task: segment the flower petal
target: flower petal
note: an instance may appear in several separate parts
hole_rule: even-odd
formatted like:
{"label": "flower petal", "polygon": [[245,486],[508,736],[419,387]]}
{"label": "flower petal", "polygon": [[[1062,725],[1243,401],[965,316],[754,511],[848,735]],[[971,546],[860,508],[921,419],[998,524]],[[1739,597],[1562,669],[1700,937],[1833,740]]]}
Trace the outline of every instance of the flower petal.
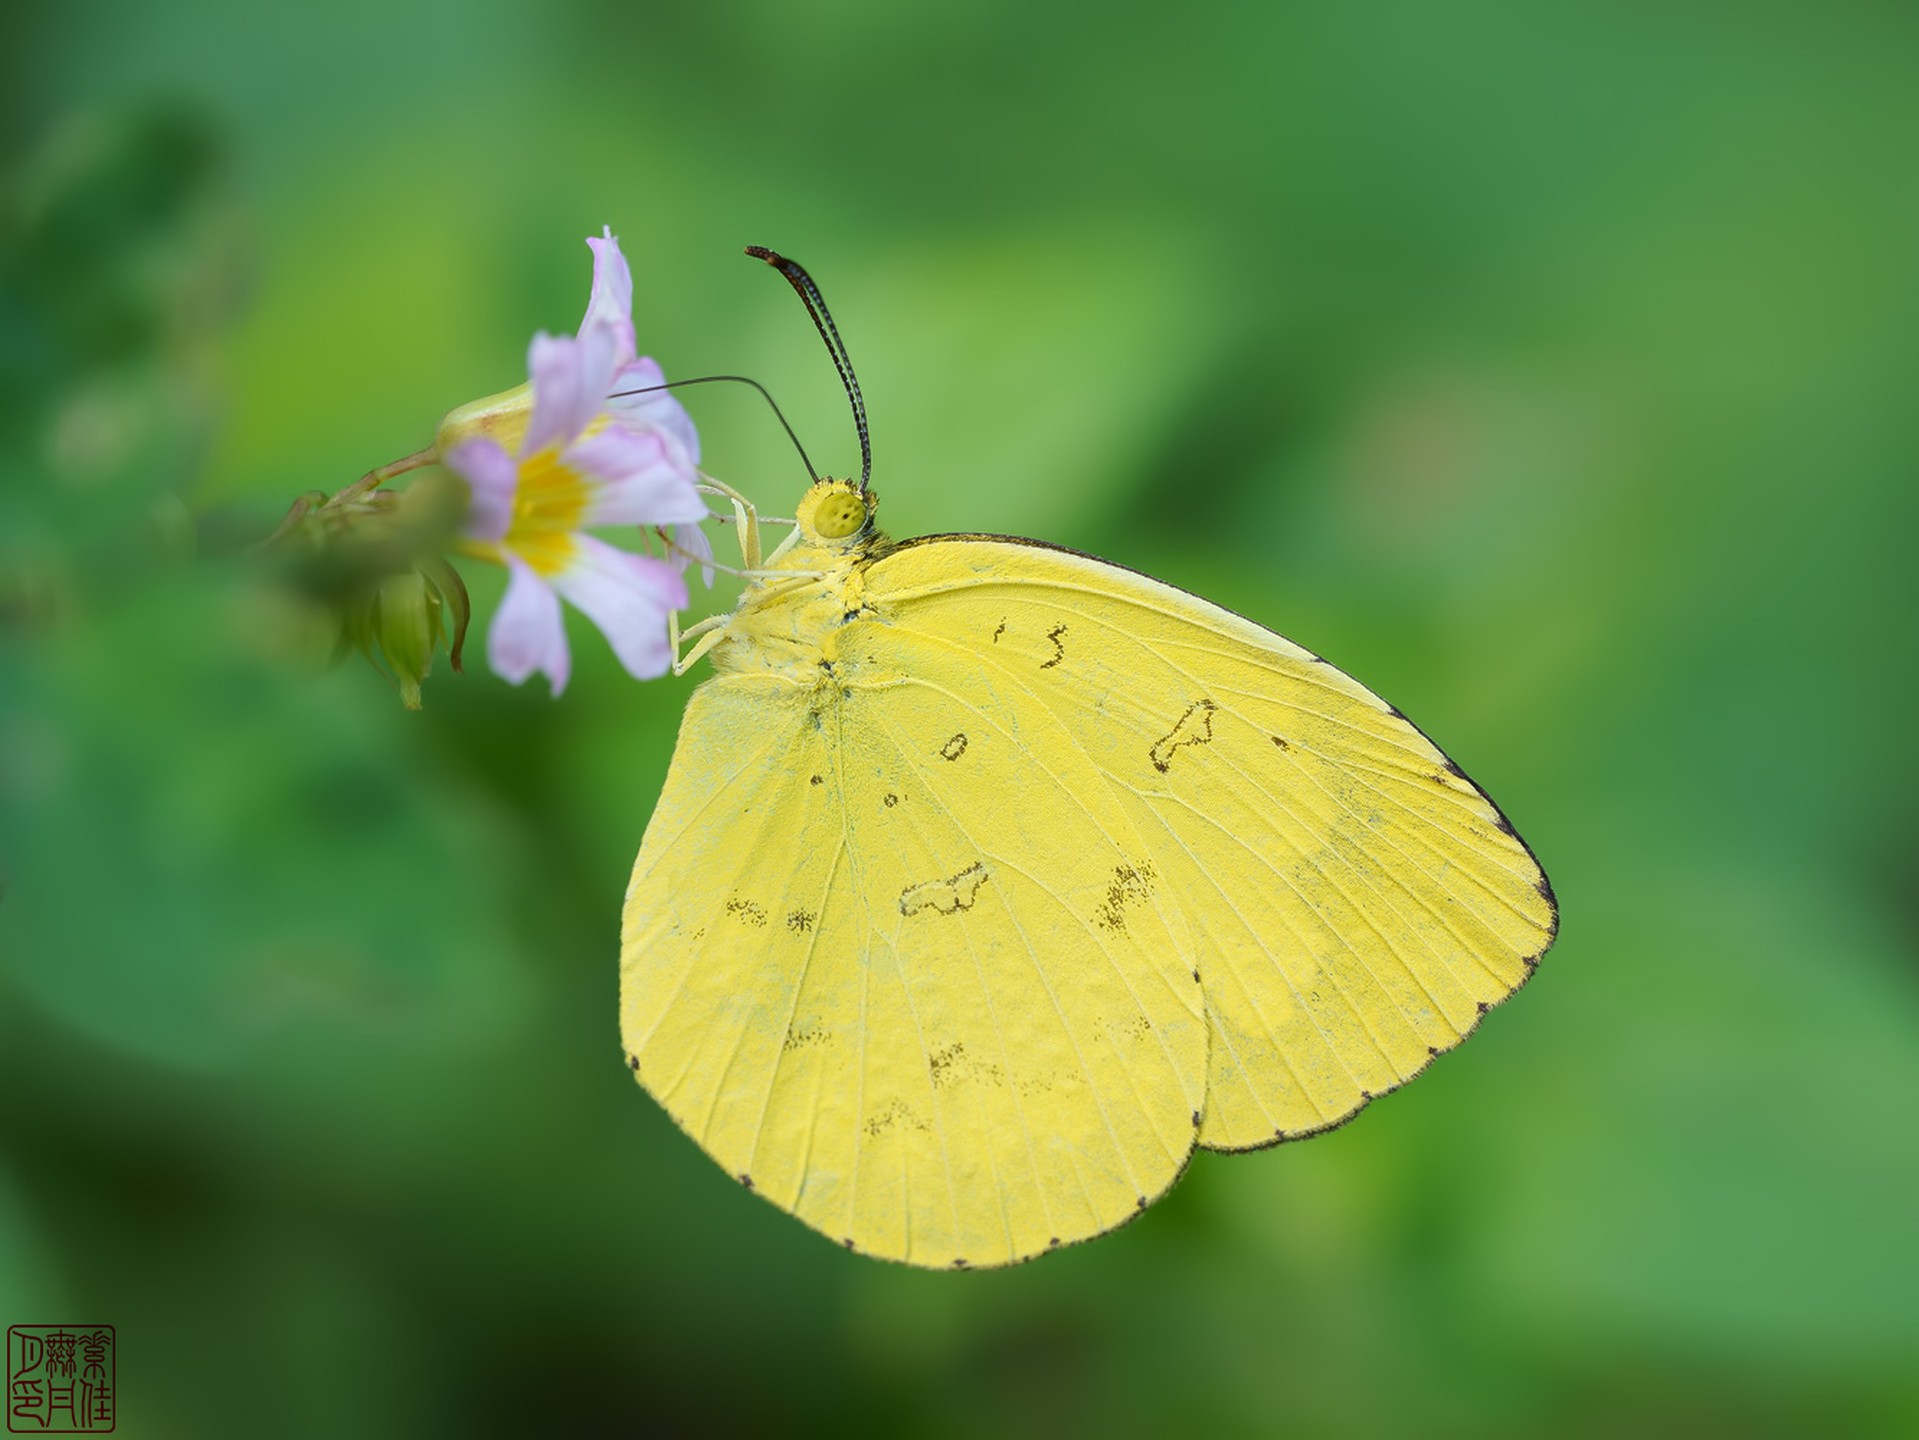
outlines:
{"label": "flower petal", "polygon": [[634,429],[659,429],[671,437],[684,450],[688,463],[698,465],[701,445],[694,424],[682,405],[669,391],[651,390],[642,394],[623,393],[663,384],[663,374],[659,365],[649,356],[629,361],[617,370],[610,385],[606,408],[623,423]]}
{"label": "flower petal", "polygon": [[555,588],[602,630],[625,669],[637,679],[655,678],[669,670],[673,657],[666,630],[667,614],[688,604],[684,580],[664,561],[623,551],[584,534],[576,538],[578,549],[575,563],[553,579]]}
{"label": "flower petal", "polygon": [[[672,527],[673,544],[678,548],[668,557],[677,570],[684,572],[690,562],[689,554],[703,562],[710,562],[713,557],[711,542],[699,524],[677,524]],[[714,583],[715,571],[711,563],[703,563],[700,568],[704,584],[709,590]]]}
{"label": "flower petal", "polygon": [[597,479],[581,524],[632,524],[651,525],[703,521],[710,513],[696,489],[695,473],[690,466],[675,461],[672,444],[656,432],[638,433],[614,423],[566,448],[563,462]]}
{"label": "flower petal", "polygon": [[632,281],[629,267],[609,226],[604,228],[603,237],[588,237],[586,242],[594,252],[594,273],[589,302],[578,333],[584,334],[590,327],[605,326],[615,337],[615,364],[631,362],[636,353],[635,336],[631,317],[632,299]]}
{"label": "flower petal", "polygon": [[522,458],[557,442],[564,443],[579,435],[602,407],[613,374],[615,337],[603,326],[594,326],[577,337],[558,337],[537,333],[529,347],[528,366],[533,392],[533,410],[520,451]]}
{"label": "flower petal", "polygon": [[548,677],[555,697],[563,692],[570,674],[570,656],[567,646],[558,595],[522,561],[508,553],[503,555],[510,574],[507,589],[487,633],[488,663],[497,674],[517,686],[537,670]]}
{"label": "flower petal", "polygon": [[470,503],[462,531],[469,539],[497,541],[507,532],[519,481],[518,465],[497,442],[489,438],[477,437],[458,443],[442,456],[443,463],[466,481],[470,491]]}

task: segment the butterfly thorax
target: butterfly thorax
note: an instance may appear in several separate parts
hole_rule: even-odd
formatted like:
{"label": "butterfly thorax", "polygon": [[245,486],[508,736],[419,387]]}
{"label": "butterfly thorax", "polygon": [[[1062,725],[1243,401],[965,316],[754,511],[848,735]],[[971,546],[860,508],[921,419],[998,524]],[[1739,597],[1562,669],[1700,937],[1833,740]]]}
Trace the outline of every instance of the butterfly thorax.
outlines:
{"label": "butterfly thorax", "polygon": [[796,514],[801,539],[772,565],[776,574],[758,580],[745,591],[722,640],[710,654],[716,674],[773,673],[810,688],[831,683],[839,657],[838,632],[846,625],[872,612],[865,595],[865,569],[889,544],[871,524],[877,498],[844,480],[821,480],[803,498]]}

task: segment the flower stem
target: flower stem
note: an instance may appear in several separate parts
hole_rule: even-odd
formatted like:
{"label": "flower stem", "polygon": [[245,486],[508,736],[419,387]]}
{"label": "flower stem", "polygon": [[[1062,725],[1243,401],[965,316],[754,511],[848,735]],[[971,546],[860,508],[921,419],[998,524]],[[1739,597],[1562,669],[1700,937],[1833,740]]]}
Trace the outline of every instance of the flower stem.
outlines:
{"label": "flower stem", "polygon": [[436,462],[439,458],[437,449],[429,448],[388,463],[373,470],[333,497],[332,504],[349,504],[376,490],[389,479]]}
{"label": "flower stem", "polygon": [[329,497],[322,491],[309,492],[298,498],[274,530],[254,546],[255,551],[269,549],[291,531],[308,515],[320,516],[332,510],[349,508],[376,490],[389,479],[439,461],[437,449],[427,449],[388,463],[369,472],[351,485]]}

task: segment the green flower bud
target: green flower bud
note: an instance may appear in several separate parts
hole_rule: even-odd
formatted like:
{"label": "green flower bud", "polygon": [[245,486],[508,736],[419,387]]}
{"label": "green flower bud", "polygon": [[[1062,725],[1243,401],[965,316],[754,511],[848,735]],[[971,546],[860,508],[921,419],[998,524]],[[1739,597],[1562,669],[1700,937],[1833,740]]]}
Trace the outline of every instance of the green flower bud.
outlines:
{"label": "green flower bud", "polygon": [[373,645],[384,657],[388,668],[400,690],[404,706],[412,711],[421,708],[420,685],[429,671],[438,627],[438,602],[424,576],[415,570],[383,579],[374,597],[369,635]]}
{"label": "green flower bud", "polygon": [[441,421],[435,436],[434,452],[442,456],[462,442],[477,438],[491,438],[509,454],[517,454],[530,420],[533,401],[531,381],[506,391],[461,405],[448,413]]}
{"label": "green flower bud", "polygon": [[420,477],[404,491],[363,490],[301,497],[266,545],[266,553],[283,562],[290,617],[300,623],[280,626],[286,652],[296,661],[327,645],[334,665],[355,649],[395,682],[407,709],[421,708],[421,684],[430,672],[434,651],[444,644],[457,671],[472,609],[464,584],[441,552],[454,540],[466,502],[464,485],[436,471]]}

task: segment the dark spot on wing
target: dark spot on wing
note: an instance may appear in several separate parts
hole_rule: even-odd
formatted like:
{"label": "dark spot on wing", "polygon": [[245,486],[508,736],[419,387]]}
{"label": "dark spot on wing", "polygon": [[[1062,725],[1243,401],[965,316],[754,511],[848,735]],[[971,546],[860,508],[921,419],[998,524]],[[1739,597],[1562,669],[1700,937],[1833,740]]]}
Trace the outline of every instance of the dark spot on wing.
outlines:
{"label": "dark spot on wing", "polygon": [[737,1177],[743,1186],[749,1190],[753,1188],[753,1182],[749,1174],[742,1173]]}
{"label": "dark spot on wing", "polygon": [[1048,1249],[1058,1248],[1062,1243],[1060,1238],[1056,1236],[1049,1239]]}
{"label": "dark spot on wing", "polygon": [[883,804],[888,808],[895,807],[899,802],[899,795],[889,792],[883,796]]}
{"label": "dark spot on wing", "polygon": [[1162,773],[1168,772],[1174,754],[1179,748],[1208,744],[1212,739],[1212,716],[1218,707],[1209,699],[1201,698],[1190,705],[1167,734],[1153,744],[1149,751],[1149,758],[1155,769]]}
{"label": "dark spot on wing", "polygon": [[818,661],[819,666],[826,674],[831,675],[834,670],[833,663],[829,660],[823,658]]}
{"label": "dark spot on wing", "polygon": [[825,1044],[830,1033],[816,1026],[807,1025],[788,1030],[782,1044],[782,1051],[790,1052]]}
{"label": "dark spot on wing", "polygon": [[628,1067],[631,1071],[637,1072],[640,1067],[640,1062],[637,1056],[629,1055],[626,1062]]}
{"label": "dark spot on wing", "polygon": [[816,919],[815,915],[803,909],[795,908],[789,912],[786,918],[787,927],[795,934],[805,934],[813,928]]}
{"label": "dark spot on wing", "polygon": [[1283,751],[1291,749],[1290,743],[1285,739],[1276,735],[1270,737],[1273,744],[1279,749]]}
{"label": "dark spot on wing", "polygon": [[1482,1016],[1486,1014],[1490,1007],[1488,1002],[1482,1001],[1477,1003],[1477,1013]]}
{"label": "dark spot on wing", "polygon": [[1147,1205],[1147,1198],[1143,1195],[1138,1195],[1136,1203],[1136,1210],[1143,1211]]}
{"label": "dark spot on wing", "polygon": [[1463,779],[1467,778],[1461,768],[1449,757],[1441,757],[1446,770],[1456,777]]}
{"label": "dark spot on wing", "polygon": [[931,1123],[918,1116],[915,1111],[901,1100],[893,1099],[869,1117],[863,1128],[868,1137],[877,1139],[891,1130],[902,1126],[924,1132],[931,1130]]}
{"label": "dark spot on wing", "polygon": [[1363,1089],[1360,1093],[1362,1103],[1366,1103],[1376,1098],[1373,1092]]}
{"label": "dark spot on wing", "polygon": [[961,731],[955,734],[941,747],[940,754],[946,761],[955,761],[965,753],[968,745],[968,737]]}
{"label": "dark spot on wing", "polygon": [[930,910],[940,914],[951,915],[972,908],[980,889],[990,876],[983,864],[976,862],[947,879],[936,879],[907,886],[901,893],[899,904],[901,913],[909,917]]}
{"label": "dark spot on wing", "polygon": [[1005,1073],[1001,1065],[981,1060],[967,1051],[963,1042],[956,1041],[932,1052],[928,1057],[929,1074],[935,1089],[943,1089],[963,1081],[999,1086],[1005,1085]]}
{"label": "dark spot on wing", "polygon": [[1005,631],[1007,627],[1006,621],[1003,618],[991,635],[991,643],[996,643],[999,638]]}
{"label": "dark spot on wing", "polygon": [[[1084,1076],[1077,1070],[1069,1066],[1051,1068],[1039,1074],[1026,1074],[1015,1079],[1014,1086],[1022,1094],[1033,1095],[1050,1093],[1062,1087],[1073,1087],[1083,1083]],[[992,1067],[993,1073],[990,1077],[994,1083],[1001,1083],[1002,1079],[997,1067]]]}
{"label": "dark spot on wing", "polygon": [[851,1251],[855,1251],[855,1242],[851,1237],[847,1237],[842,1240],[843,1247]]}
{"label": "dark spot on wing", "polygon": [[1201,1111],[1195,1110],[1191,1112],[1192,1124],[1197,1128],[1201,1123]]}
{"label": "dark spot on wing", "polygon": [[766,924],[767,918],[764,909],[754,901],[743,899],[734,899],[726,902],[725,909],[727,913],[737,919],[743,924],[753,928],[761,928]]}
{"label": "dark spot on wing", "polygon": [[1052,658],[1041,663],[1039,668],[1053,668],[1062,662],[1065,654],[1061,638],[1067,631],[1067,626],[1063,622],[1053,627],[1048,633],[1046,638],[1053,643],[1055,653]]}
{"label": "dark spot on wing", "polygon": [[1201,975],[1199,970],[1196,967],[1192,972],[1192,976],[1195,982],[1199,982],[1201,979]]}
{"label": "dark spot on wing", "polygon": [[965,1055],[963,1042],[955,1042],[930,1054],[928,1058],[930,1077],[935,1088],[942,1088],[950,1081],[953,1065]]}
{"label": "dark spot on wing", "polygon": [[953,1270],[965,1270],[969,1268],[969,1262],[963,1258],[955,1258],[952,1263]]}
{"label": "dark spot on wing", "polygon": [[810,784],[817,787],[823,783],[823,777],[817,774],[810,776]]}
{"label": "dark spot on wing", "polygon": [[1435,1057],[1441,1052],[1437,1046],[1429,1045],[1428,1050],[1429,1057]]}
{"label": "dark spot on wing", "polygon": [[1126,930],[1126,908],[1144,902],[1152,892],[1155,874],[1150,862],[1142,862],[1138,866],[1122,865],[1115,867],[1104,901],[1096,911],[1095,920],[1099,928],[1122,933]]}

